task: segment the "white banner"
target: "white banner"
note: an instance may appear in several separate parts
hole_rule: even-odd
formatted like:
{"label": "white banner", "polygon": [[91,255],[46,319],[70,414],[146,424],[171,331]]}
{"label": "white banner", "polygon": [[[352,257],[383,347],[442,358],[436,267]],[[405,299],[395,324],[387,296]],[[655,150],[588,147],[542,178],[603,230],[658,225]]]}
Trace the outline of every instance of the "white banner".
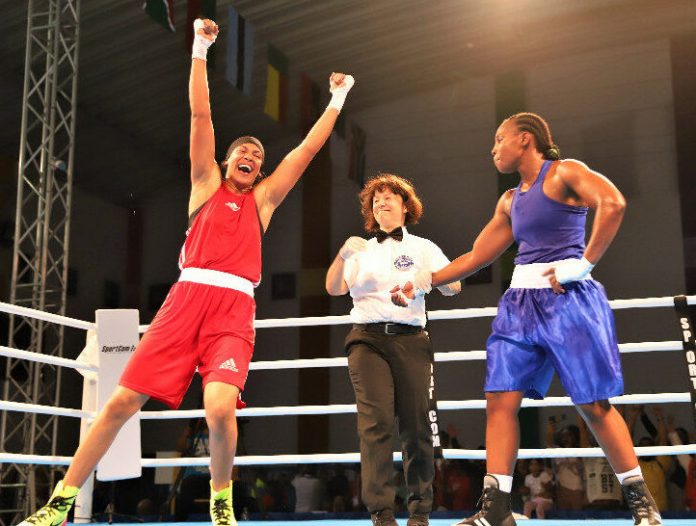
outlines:
{"label": "white banner", "polygon": [[[127,309],[96,310],[97,335],[99,352],[99,375],[97,399],[97,408],[100,412],[115,389],[128,360],[139,342],[139,314],[137,310]],[[140,423],[139,417],[135,415],[125,423],[110,448],[97,466],[97,480],[106,481],[140,477],[142,473]]]}

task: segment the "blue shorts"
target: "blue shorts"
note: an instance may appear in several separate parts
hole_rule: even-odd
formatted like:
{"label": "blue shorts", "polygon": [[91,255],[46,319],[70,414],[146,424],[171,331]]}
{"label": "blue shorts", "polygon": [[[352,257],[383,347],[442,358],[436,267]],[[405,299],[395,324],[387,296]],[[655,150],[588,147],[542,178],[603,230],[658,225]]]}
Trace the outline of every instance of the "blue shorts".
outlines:
{"label": "blue shorts", "polygon": [[498,313],[492,324],[492,333],[487,342],[487,369],[484,390],[488,392],[523,391],[526,398],[543,399],[550,385],[555,369],[563,386],[575,404],[585,404],[624,394],[623,379],[613,316],[603,286],[594,280],[584,280],[563,285],[567,293],[558,295],[549,288],[537,289],[509,288],[499,302]]}

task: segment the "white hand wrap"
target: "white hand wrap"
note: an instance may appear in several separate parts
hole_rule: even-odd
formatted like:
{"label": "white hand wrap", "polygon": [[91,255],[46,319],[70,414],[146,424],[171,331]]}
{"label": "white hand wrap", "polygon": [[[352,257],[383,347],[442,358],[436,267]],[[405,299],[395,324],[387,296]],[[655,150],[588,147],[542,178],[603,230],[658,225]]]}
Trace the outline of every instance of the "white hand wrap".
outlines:
{"label": "white hand wrap", "polygon": [[416,272],[413,280],[414,292],[416,297],[420,297],[431,292],[432,288],[432,273],[428,270],[420,270]]}
{"label": "white hand wrap", "polygon": [[345,75],[344,81],[342,85],[331,89],[332,96],[331,100],[326,108],[334,108],[340,112],[343,106],[348,93],[356,81],[352,75]]}
{"label": "white hand wrap", "polygon": [[581,280],[587,276],[595,266],[583,257],[581,260],[566,260],[559,263],[555,268],[555,274],[557,281],[561,284]]}
{"label": "white hand wrap", "polygon": [[348,239],[344,244],[339,251],[340,257],[345,260],[347,259],[357,252],[365,250],[367,243],[365,239],[355,236]]}
{"label": "white hand wrap", "polygon": [[206,61],[208,49],[215,41],[218,35],[211,35],[213,39],[209,39],[199,34],[197,30],[205,28],[204,20],[198,19],[194,23],[194,37],[192,49],[192,58],[194,58]]}

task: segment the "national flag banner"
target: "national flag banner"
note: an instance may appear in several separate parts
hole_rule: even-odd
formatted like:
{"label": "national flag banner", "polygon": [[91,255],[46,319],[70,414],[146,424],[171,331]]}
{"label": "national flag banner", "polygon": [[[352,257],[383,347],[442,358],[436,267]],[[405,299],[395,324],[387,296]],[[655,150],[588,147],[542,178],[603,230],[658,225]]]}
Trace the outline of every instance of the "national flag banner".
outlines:
{"label": "national flag banner", "polygon": [[250,96],[252,87],[253,48],[254,32],[253,25],[247,21],[230,5],[228,12],[227,47],[227,54],[226,77],[228,82],[245,94]]}
{"label": "national flag banner", "polygon": [[146,0],[143,4],[144,11],[155,21],[170,32],[175,32],[173,4],[173,0]]}
{"label": "national flag banner", "polygon": [[[194,38],[193,23],[197,18],[206,19],[210,19],[216,21],[216,0],[187,0],[187,18],[185,36],[185,50],[190,54],[192,50],[193,38]],[[216,45],[212,45],[208,50],[207,61],[209,65],[214,65],[215,59],[215,53]]]}
{"label": "national flag banner", "polygon": [[366,136],[365,131],[358,125],[352,122],[351,131],[350,155],[349,178],[357,182],[361,188],[365,181],[365,174],[366,156],[365,152],[366,146]]}
{"label": "national flag banner", "polygon": [[267,75],[266,98],[264,112],[276,121],[283,124],[287,123],[288,80],[288,60],[286,56],[276,48],[269,44],[268,49],[268,60]]}
{"label": "national flag banner", "polygon": [[302,136],[306,135],[318,119],[321,114],[320,107],[321,91],[318,84],[312,80],[309,76],[304,73],[301,75],[300,108],[300,132]]}

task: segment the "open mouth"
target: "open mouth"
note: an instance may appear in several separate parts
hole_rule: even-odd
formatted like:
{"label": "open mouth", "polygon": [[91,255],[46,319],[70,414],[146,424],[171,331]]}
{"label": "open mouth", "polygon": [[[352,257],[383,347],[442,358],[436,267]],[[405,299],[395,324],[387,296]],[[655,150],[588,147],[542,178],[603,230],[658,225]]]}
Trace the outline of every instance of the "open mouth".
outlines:
{"label": "open mouth", "polygon": [[244,164],[240,164],[239,166],[238,164],[238,169],[243,172],[247,174],[251,173],[252,171],[252,170],[251,166]]}

